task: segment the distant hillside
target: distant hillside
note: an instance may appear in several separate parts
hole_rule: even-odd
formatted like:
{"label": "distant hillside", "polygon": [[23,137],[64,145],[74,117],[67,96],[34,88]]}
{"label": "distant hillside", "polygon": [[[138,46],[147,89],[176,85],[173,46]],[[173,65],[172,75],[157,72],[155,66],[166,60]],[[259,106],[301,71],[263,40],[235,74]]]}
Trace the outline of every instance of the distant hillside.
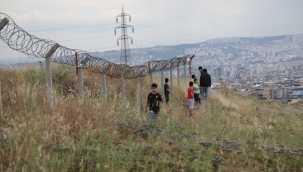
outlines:
{"label": "distant hillside", "polygon": [[[293,35],[280,35],[282,36],[258,37],[242,37],[224,38],[212,39],[205,42],[198,43],[192,44],[186,44],[167,46],[160,46],[145,48],[139,48],[131,49],[131,53],[134,64],[141,64],[149,60],[156,60],[167,59],[188,54],[194,54],[199,57],[199,56],[203,57],[216,58],[215,54],[222,53],[226,54],[230,53],[234,56],[230,59],[232,60],[236,59],[240,56],[243,49],[242,47],[247,45],[251,46],[251,49],[254,49],[254,47],[258,47],[266,45],[273,45],[282,44],[288,42],[293,41]],[[120,57],[120,50],[115,51],[93,52],[90,54],[101,58],[107,59],[114,62],[119,63]],[[214,54],[210,53],[215,50]]]}
{"label": "distant hillside", "polygon": [[[131,49],[131,53],[132,59],[135,64],[141,64],[147,61],[152,60],[158,60],[167,59],[184,55],[187,48],[188,49],[198,47],[200,46],[200,42],[195,44],[185,44],[169,46],[159,46],[147,48],[139,48]],[[120,57],[120,50],[113,50],[115,51],[95,52],[94,52],[89,53],[93,56],[98,57],[109,60],[113,62],[119,63]]]}
{"label": "distant hillside", "polygon": [[270,44],[273,42],[271,41],[282,40],[288,39],[286,40],[291,40],[291,36],[287,35],[281,35],[283,36],[279,36],[265,37],[253,37],[241,38],[242,41],[248,41],[250,45],[251,44],[254,45],[259,45]]}
{"label": "distant hillside", "polygon": [[[205,42],[190,44],[185,44],[166,46],[160,46],[145,48],[135,48],[131,49],[132,63],[134,65],[142,64],[147,61],[152,60],[160,60],[167,59],[188,54],[194,54],[198,57],[211,58],[216,58],[224,56],[230,53],[231,55],[230,60],[234,60],[241,56],[241,51],[251,51],[256,56],[259,49],[265,45],[270,46],[274,46],[281,45],[282,47],[286,44],[297,39],[302,42],[303,36],[301,35],[280,35],[282,36],[258,37],[240,37],[222,38],[210,39]],[[105,59],[115,63],[120,63],[120,50],[110,50],[112,51],[96,52],[90,52],[91,55],[97,57]],[[5,62],[1,62],[6,64],[13,63],[18,63],[15,61],[6,60]],[[291,47],[287,47],[283,52],[288,51],[286,52],[292,51]],[[301,57],[301,55],[297,53],[296,56]],[[27,60],[28,58],[24,58]]]}

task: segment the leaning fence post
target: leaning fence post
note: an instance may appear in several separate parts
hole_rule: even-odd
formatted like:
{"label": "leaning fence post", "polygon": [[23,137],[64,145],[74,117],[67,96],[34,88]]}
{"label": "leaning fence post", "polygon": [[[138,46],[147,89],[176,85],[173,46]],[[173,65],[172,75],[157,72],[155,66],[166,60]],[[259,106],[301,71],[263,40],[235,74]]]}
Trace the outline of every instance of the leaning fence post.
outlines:
{"label": "leaning fence post", "polygon": [[48,105],[48,109],[50,112],[53,111],[53,98],[52,85],[52,81],[51,64],[51,57],[52,55],[57,49],[60,45],[57,43],[53,45],[53,46],[48,52],[45,56],[46,70],[46,81],[47,91]]}
{"label": "leaning fence post", "polygon": [[189,64],[189,76],[191,79],[192,73],[192,60],[195,56],[193,54],[193,56],[188,59],[190,59]]}

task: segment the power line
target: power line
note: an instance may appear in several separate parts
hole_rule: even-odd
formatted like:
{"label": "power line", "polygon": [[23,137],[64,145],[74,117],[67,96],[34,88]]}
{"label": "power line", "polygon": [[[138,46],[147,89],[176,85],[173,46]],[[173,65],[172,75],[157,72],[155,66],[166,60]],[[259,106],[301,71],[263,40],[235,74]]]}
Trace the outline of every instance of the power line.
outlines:
{"label": "power line", "polygon": [[106,36],[100,36],[96,37],[84,38],[77,39],[67,40],[57,41],[60,42],[67,42],[71,41],[82,40],[93,39],[103,37],[111,37],[116,35],[108,35]]}
{"label": "power line", "polygon": [[116,46],[113,46],[109,47],[104,47],[100,48],[90,49],[84,50],[87,51],[96,50],[109,48],[118,47]]}
{"label": "power line", "polygon": [[[56,8],[40,9],[13,9],[10,7],[0,7],[0,9],[4,9],[4,10],[6,9],[12,11],[28,11],[35,10],[39,11],[48,10],[68,9],[80,9],[95,8],[99,8],[98,6],[95,6],[91,7],[75,7],[69,8],[71,7],[67,8]],[[120,5],[106,5],[109,6],[122,6]],[[24,8],[24,6],[23,6],[19,8]]]}
{"label": "power line", "polygon": [[[94,39],[104,37],[111,37],[116,35],[105,35],[103,36],[92,37],[86,38],[73,39],[67,40],[60,40],[56,42],[68,42],[72,41],[81,40]],[[167,40],[159,38],[157,38],[141,34],[135,33],[136,34],[148,37],[155,39],[160,39],[166,41],[173,42],[179,44],[181,44],[174,41],[168,40]],[[140,41],[149,43],[157,45],[159,45],[158,43],[154,43],[146,41],[144,41],[140,40]],[[0,46],[0,48],[5,48],[8,46]]]}
{"label": "power line", "polygon": [[111,25],[116,23],[109,23],[107,24],[93,25],[85,26],[73,27],[65,28],[51,29],[43,30],[29,31],[27,32],[42,32],[46,31],[61,30],[71,29],[80,28],[93,27],[107,25]]}
{"label": "power line", "polygon": [[[60,40],[57,42],[68,42],[72,41],[81,40],[94,39],[104,37],[111,37],[116,35],[106,35],[104,36],[91,37],[87,38],[74,39],[68,40]],[[9,46],[0,46],[0,48],[4,48]]]}

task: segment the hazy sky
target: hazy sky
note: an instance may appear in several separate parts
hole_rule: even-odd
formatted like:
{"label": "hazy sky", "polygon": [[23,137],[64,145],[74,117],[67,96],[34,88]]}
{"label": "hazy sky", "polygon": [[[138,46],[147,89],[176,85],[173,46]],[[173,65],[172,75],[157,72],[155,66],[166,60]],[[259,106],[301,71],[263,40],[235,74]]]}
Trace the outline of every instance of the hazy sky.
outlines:
{"label": "hazy sky", "polygon": [[[303,0],[122,0],[50,0],[0,0],[0,12],[9,14],[15,21],[20,26],[31,34],[41,38],[51,39],[67,47],[80,49],[88,51],[103,51],[120,49],[116,41],[119,36],[121,31],[117,29],[117,35],[114,35],[114,28],[118,26],[116,22],[116,16],[120,14],[123,5],[126,13],[131,15],[133,21],[126,23],[135,27],[135,34],[128,29],[129,36],[133,37],[134,43],[130,48],[150,47],[160,45],[170,45],[202,42],[212,38],[233,37],[244,37],[267,36],[293,34],[303,34],[303,24],[302,20],[303,12]],[[17,58],[26,56],[12,50],[0,39],[0,59]]]}

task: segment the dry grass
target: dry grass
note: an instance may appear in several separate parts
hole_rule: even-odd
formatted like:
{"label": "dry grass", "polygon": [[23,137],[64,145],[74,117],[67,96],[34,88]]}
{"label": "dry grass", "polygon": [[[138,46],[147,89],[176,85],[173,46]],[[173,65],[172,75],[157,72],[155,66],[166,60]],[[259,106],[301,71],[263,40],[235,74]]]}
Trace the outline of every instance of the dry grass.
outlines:
{"label": "dry grass", "polygon": [[[1,117],[0,144],[0,171],[168,171],[251,171],[302,171],[303,165],[303,130],[302,126],[303,118],[303,112],[302,107],[283,105],[278,103],[262,101],[232,92],[225,88],[219,89],[212,93],[207,101],[197,107],[194,118],[187,118],[188,112],[186,96],[187,84],[182,82],[180,86],[174,85],[174,91],[169,107],[163,103],[158,121],[150,123],[148,114],[137,111],[135,80],[126,80],[126,87],[127,103],[123,108],[121,95],[120,80],[107,78],[108,94],[108,105],[102,101],[101,75],[84,70],[84,84],[87,88],[84,102],[79,103],[76,93],[68,94],[66,90],[73,87],[77,80],[74,69],[66,66],[56,66],[53,71],[53,76],[55,103],[55,110],[52,116],[46,112],[46,96],[44,72],[30,67],[23,69],[0,69],[1,77],[3,108],[3,113]],[[144,107],[146,102],[146,96],[150,91],[148,78],[142,78],[141,82]],[[216,162],[214,157],[224,157],[224,162]],[[160,83],[159,77],[155,77],[155,82]],[[291,154],[282,151],[285,150],[290,150]],[[208,148],[207,143],[211,143],[213,145]],[[274,148],[267,151],[271,145]]]}

